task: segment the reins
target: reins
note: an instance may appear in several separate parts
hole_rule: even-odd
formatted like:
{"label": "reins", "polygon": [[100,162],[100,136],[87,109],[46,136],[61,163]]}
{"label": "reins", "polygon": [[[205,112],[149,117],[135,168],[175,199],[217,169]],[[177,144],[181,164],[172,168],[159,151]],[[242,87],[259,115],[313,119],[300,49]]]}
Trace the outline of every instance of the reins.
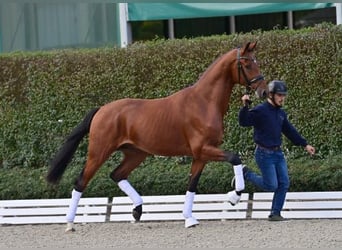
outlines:
{"label": "reins", "polygon": [[240,83],[241,73],[241,71],[244,78],[247,83],[246,85],[246,89],[245,94],[250,94],[251,90],[251,85],[261,80],[264,80],[264,76],[263,75],[259,75],[250,80],[248,79],[246,74],[243,68],[240,60],[242,59],[254,61],[252,62],[256,63],[256,59],[254,57],[254,59],[247,57],[241,56],[240,53],[240,48],[238,48],[237,56],[238,70],[238,78]]}

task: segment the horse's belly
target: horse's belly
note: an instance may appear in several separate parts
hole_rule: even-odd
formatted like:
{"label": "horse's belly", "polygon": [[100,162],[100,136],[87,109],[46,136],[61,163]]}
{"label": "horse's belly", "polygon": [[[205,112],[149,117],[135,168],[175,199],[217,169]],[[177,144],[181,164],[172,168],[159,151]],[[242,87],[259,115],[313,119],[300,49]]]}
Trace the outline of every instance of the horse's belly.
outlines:
{"label": "horse's belly", "polygon": [[140,137],[140,139],[137,138],[135,141],[136,146],[145,151],[151,154],[155,155],[170,156],[191,155],[191,150],[188,144],[184,138],[175,134],[170,135],[166,135],[167,133],[162,134],[156,133],[147,136],[147,132],[144,133],[145,136]]}

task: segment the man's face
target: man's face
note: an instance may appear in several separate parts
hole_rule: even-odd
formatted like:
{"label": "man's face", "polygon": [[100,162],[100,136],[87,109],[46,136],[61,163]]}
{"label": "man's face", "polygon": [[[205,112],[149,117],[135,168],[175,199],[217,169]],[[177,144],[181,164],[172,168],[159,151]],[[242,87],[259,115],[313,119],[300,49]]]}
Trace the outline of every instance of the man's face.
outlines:
{"label": "man's face", "polygon": [[279,106],[283,106],[283,105],[285,101],[286,95],[282,94],[280,94],[276,93],[275,95],[274,93],[274,103]]}

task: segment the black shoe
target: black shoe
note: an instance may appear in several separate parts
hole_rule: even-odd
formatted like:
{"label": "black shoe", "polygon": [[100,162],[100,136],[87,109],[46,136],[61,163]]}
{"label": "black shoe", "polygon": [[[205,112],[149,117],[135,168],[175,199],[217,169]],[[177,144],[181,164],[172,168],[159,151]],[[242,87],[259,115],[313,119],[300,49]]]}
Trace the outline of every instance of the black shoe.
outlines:
{"label": "black shoe", "polygon": [[284,221],[284,218],[280,215],[272,214],[268,216],[268,221]]}

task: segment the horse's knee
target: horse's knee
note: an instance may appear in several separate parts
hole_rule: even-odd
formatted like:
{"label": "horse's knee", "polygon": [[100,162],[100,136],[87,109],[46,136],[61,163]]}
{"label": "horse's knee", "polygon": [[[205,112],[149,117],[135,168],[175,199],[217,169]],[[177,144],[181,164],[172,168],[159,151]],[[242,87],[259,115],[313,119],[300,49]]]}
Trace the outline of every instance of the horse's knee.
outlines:
{"label": "horse's knee", "polygon": [[116,183],[117,183],[124,179],[127,179],[127,176],[123,176],[118,170],[119,169],[117,169],[113,170],[110,174],[110,178]]}
{"label": "horse's knee", "polygon": [[114,171],[109,174],[111,175],[109,175],[112,180],[116,183],[118,183],[121,179],[116,175]]}
{"label": "horse's knee", "polygon": [[232,164],[233,165],[238,165],[242,164],[242,162],[238,154],[237,154],[230,152],[225,152],[226,160]]}
{"label": "horse's knee", "polygon": [[117,169],[114,169],[109,175],[110,178],[116,183],[117,183],[123,179],[122,176],[121,178],[117,171]]}

